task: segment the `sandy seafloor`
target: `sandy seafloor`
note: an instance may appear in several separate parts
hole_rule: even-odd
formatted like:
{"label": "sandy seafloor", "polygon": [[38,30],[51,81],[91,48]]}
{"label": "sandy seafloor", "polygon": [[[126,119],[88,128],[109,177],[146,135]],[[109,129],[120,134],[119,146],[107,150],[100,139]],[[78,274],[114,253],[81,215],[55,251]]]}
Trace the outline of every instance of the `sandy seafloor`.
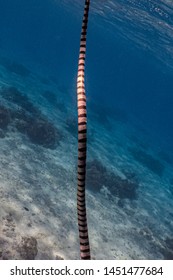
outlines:
{"label": "sandy seafloor", "polygon": [[[37,71],[24,75],[16,70],[18,65],[10,68],[9,57],[5,62],[1,57],[0,72],[0,92],[12,86],[22,93],[27,96],[29,101],[43,114],[45,119],[52,123],[62,134],[55,149],[51,149],[32,143],[26,133],[19,132],[15,125],[16,119],[11,118],[7,126],[1,130],[0,145],[1,149],[0,172],[0,259],[79,259],[79,251],[76,206],[76,185],[77,145],[76,130],[70,128],[76,117],[75,95],[73,104],[68,99],[68,93],[62,89],[48,76],[44,73]],[[88,162],[96,159],[109,170],[110,174],[114,174],[124,182],[131,181],[138,186],[135,190],[136,196],[129,199],[122,195],[112,195],[113,184],[111,191],[107,185],[99,186],[99,178],[95,177],[97,189],[87,188],[87,203],[89,231],[92,259],[173,259],[173,253],[173,183],[171,155],[166,156],[159,146],[150,143],[148,135],[145,131],[138,133],[139,127],[133,126],[128,122],[108,116],[105,122],[101,113],[89,110],[89,119]],[[155,170],[135,159],[130,152],[133,148],[148,153],[152,157],[158,160],[159,164]],[[0,95],[1,105],[9,109],[21,110],[22,105],[13,100],[6,99],[4,95]],[[56,100],[50,101],[43,94],[46,90],[55,93]],[[90,178],[88,184],[93,184]]]}

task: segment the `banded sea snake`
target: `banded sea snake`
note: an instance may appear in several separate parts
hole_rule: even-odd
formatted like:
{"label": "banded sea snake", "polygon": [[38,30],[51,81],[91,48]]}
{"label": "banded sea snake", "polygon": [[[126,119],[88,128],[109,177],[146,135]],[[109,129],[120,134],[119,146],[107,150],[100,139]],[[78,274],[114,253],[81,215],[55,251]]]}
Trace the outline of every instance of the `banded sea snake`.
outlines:
{"label": "banded sea snake", "polygon": [[80,245],[80,255],[81,259],[85,260],[90,259],[90,249],[88,233],[87,218],[86,212],[85,193],[85,187],[86,165],[87,143],[87,120],[86,105],[85,82],[85,65],[86,43],[87,30],[90,0],[85,0],[84,14],[83,17],[81,35],[80,42],[79,57],[78,64],[77,87],[77,96],[78,118],[78,176],[77,199],[77,203],[78,225]]}

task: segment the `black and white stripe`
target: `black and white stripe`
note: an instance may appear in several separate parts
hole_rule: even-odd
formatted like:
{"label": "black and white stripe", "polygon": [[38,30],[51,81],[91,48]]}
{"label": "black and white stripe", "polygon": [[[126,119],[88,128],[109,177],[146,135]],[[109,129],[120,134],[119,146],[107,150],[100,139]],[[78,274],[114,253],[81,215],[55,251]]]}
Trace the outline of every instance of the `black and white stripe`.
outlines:
{"label": "black and white stripe", "polygon": [[85,195],[85,185],[86,165],[87,143],[87,121],[86,104],[85,83],[84,78],[85,80],[85,65],[86,43],[87,29],[90,0],[85,0],[85,4],[84,11],[82,26],[80,42],[79,58],[78,63],[77,89],[77,95],[78,117],[78,178],[77,201],[78,223],[80,245],[80,253],[81,259],[85,260],[90,259],[90,249],[88,233],[87,220],[86,212]]}

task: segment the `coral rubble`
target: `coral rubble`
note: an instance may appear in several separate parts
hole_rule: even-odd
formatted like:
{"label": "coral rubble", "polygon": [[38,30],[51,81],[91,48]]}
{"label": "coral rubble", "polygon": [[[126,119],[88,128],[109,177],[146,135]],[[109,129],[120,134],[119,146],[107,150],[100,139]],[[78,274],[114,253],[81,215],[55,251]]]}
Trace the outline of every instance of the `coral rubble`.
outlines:
{"label": "coral rubble", "polygon": [[119,197],[121,199],[127,198],[132,200],[137,198],[137,193],[136,193],[138,186],[136,179],[124,179],[110,171],[108,171],[106,167],[102,165],[102,163],[97,160],[92,160],[94,161],[89,162],[87,168],[87,184],[88,188],[94,192],[100,192],[102,190],[103,186],[107,188],[108,190],[107,194],[111,193],[111,195]]}

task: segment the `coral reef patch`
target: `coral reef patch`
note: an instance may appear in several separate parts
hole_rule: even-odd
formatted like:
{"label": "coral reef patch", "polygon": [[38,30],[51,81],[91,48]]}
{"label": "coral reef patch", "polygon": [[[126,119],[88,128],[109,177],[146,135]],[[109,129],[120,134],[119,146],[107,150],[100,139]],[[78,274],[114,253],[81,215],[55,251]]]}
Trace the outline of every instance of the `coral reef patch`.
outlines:
{"label": "coral reef patch", "polygon": [[[27,135],[30,141],[35,144],[43,146],[45,148],[55,149],[59,143],[62,138],[62,134],[41,112],[29,99],[27,96],[22,93],[15,87],[4,87],[0,89],[0,93],[3,98],[9,102],[9,108],[7,108],[3,105],[0,106],[0,129],[6,130],[9,124],[16,129],[21,133]],[[3,138],[5,134],[1,133],[2,137]]]}
{"label": "coral reef patch", "polygon": [[133,148],[129,148],[129,151],[131,155],[132,155],[135,160],[142,164],[146,167],[151,171],[158,175],[158,176],[162,176],[165,168],[163,164],[156,158],[155,158],[150,154],[140,149]]}
{"label": "coral reef patch", "polygon": [[37,240],[33,237],[22,237],[22,239],[19,245],[18,246],[18,252],[19,252],[22,259],[25,260],[34,260],[38,252],[37,245]]}
{"label": "coral reef patch", "polygon": [[24,110],[32,114],[37,115],[35,114],[40,114],[40,112],[33,104],[26,95],[25,95],[16,88],[16,87],[11,86],[9,87],[4,87],[0,89],[0,93],[3,98],[12,103],[18,106]]}
{"label": "coral reef patch", "polygon": [[137,182],[136,178],[130,179],[124,179],[110,171],[108,171],[106,167],[102,165],[102,163],[97,160],[93,160],[88,163],[87,168],[87,186],[91,191],[96,192],[103,192],[103,188],[104,188],[106,193],[106,188],[107,190],[107,195],[111,194],[109,195],[115,196],[121,199],[123,199],[127,198],[131,200],[137,199],[137,190],[139,186],[138,182]]}
{"label": "coral reef patch", "polygon": [[55,149],[57,145],[62,138],[62,136],[58,130],[49,122],[48,121],[43,119],[35,120],[32,119],[32,120],[27,126],[26,132],[28,136],[32,143],[40,145],[46,148]]}

